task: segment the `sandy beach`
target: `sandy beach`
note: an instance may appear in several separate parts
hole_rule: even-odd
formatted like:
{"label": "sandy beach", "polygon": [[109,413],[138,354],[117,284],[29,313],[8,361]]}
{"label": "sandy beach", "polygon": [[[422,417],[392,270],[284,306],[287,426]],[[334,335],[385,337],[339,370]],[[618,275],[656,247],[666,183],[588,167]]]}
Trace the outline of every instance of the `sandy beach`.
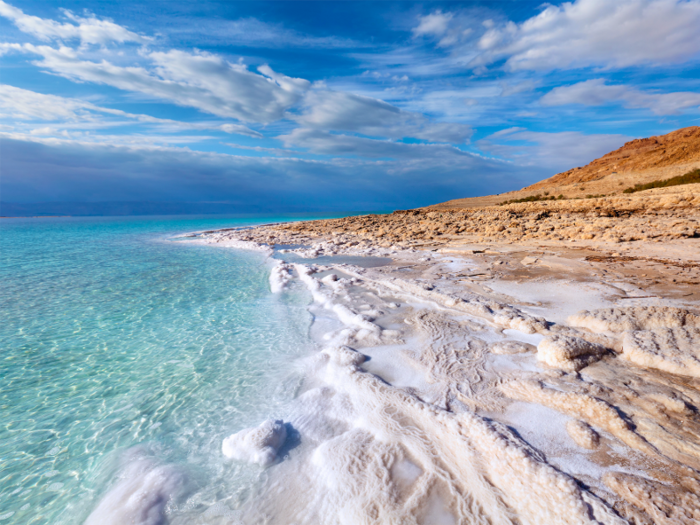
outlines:
{"label": "sandy beach", "polygon": [[[270,483],[259,495],[272,520],[282,512],[300,522],[326,522],[335,508],[340,523],[696,523],[700,516],[700,425],[696,416],[700,402],[700,248],[700,187],[693,185],[621,197],[520,204],[471,210],[424,210],[203,233],[197,240],[217,245],[264,250],[278,259],[271,273],[271,290],[279,292],[299,281],[313,294],[314,334],[322,350],[309,366],[312,378],[299,396],[299,411],[288,419],[301,436],[302,452],[270,470]],[[300,471],[309,479],[291,489],[278,481]],[[365,267],[343,263],[347,256],[367,257]]]}

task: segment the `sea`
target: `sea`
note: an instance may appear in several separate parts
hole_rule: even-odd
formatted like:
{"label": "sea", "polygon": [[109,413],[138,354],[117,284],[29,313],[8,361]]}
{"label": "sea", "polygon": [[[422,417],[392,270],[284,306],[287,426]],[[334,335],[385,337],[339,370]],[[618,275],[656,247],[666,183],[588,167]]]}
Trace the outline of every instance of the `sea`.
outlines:
{"label": "sea", "polygon": [[101,517],[92,514],[108,494],[121,491],[121,498],[157,497],[137,493],[145,475],[178,496],[167,502],[166,513],[170,522],[190,523],[216,508],[236,510],[246,503],[267,474],[261,467],[227,461],[220,450],[224,437],[270,418],[282,418],[304,380],[301,361],[316,350],[308,333],[313,319],[307,309],[310,299],[307,290],[293,287],[283,295],[269,292],[270,260],[263,254],[187,242],[182,233],[301,219],[297,217],[199,217],[173,217],[81,218],[76,217],[0,219],[0,523],[53,524],[109,523],[110,503],[102,504]]}

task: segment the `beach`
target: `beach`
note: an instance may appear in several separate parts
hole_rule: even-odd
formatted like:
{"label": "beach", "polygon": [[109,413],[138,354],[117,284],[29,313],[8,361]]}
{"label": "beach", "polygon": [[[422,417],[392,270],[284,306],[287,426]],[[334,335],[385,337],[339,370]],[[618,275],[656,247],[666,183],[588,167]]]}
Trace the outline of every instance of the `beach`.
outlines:
{"label": "beach", "polygon": [[[281,435],[269,424],[258,429],[269,472],[256,497],[244,506],[243,522],[300,523],[693,523],[700,519],[700,424],[696,418],[700,401],[700,248],[700,191],[695,185],[617,197],[517,204],[473,210],[424,209],[323,221],[300,222],[198,233],[193,242],[258,251],[272,257],[271,292],[281,294],[301,285],[311,293],[312,333],[320,351],[305,361],[306,379],[290,413],[279,424],[294,432],[299,446],[283,457],[275,457],[274,441]],[[258,457],[250,439],[240,433],[228,445],[238,461]]]}

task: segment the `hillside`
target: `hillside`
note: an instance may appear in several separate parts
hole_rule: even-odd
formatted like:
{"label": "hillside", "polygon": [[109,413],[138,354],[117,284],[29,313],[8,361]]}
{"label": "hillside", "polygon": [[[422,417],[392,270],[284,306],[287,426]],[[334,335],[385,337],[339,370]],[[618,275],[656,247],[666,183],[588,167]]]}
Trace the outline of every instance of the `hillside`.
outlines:
{"label": "hillside", "polygon": [[497,195],[454,200],[430,206],[430,209],[474,208],[495,205],[505,201],[524,198],[539,194],[562,195],[567,198],[582,197],[589,195],[612,195],[622,193],[625,189],[633,186],[680,175],[700,166],[700,127],[695,126],[680,129],[665,135],[630,141],[620,148],[611,152],[583,167],[577,167],[536,183],[520,190]]}

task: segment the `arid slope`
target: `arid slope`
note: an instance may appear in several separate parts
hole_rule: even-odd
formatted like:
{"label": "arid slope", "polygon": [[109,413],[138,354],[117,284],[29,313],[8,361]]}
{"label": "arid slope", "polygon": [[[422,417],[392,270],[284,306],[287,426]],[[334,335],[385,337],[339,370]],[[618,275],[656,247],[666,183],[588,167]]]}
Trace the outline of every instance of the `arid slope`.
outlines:
{"label": "arid slope", "polygon": [[539,194],[560,195],[569,198],[591,195],[612,195],[622,193],[626,188],[683,174],[700,166],[700,126],[679,129],[666,135],[634,140],[583,167],[578,167],[538,182],[520,190],[497,195],[453,200],[431,206],[428,209],[446,209],[475,208],[495,205],[508,200],[519,199]]}

